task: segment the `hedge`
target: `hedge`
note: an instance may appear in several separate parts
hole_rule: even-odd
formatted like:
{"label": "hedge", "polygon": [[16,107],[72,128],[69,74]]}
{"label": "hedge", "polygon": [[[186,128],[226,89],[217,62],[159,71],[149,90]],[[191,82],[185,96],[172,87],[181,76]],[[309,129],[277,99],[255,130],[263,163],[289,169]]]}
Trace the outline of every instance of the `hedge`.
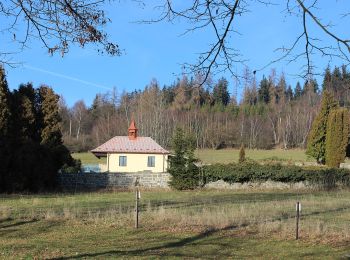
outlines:
{"label": "hedge", "polygon": [[222,180],[228,183],[262,182],[267,181],[274,181],[278,182],[291,183],[307,181],[312,184],[316,184],[326,188],[331,188],[336,186],[336,184],[341,184],[350,188],[350,170],[345,169],[313,167],[306,168],[295,166],[276,164],[267,164],[263,165],[251,161],[242,163],[220,164],[216,164],[203,166],[202,171],[203,180],[204,184],[210,182],[214,182],[220,180]]}

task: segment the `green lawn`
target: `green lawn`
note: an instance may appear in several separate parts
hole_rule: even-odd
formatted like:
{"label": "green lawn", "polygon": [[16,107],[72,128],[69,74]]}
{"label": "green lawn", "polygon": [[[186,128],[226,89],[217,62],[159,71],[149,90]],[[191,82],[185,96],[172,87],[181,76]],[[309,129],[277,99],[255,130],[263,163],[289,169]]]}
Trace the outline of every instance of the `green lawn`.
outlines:
{"label": "green lawn", "polygon": [[[246,149],[246,157],[256,160],[263,160],[270,159],[286,161],[298,161],[302,162],[309,161],[313,161],[313,159],[308,158],[305,154],[305,150],[297,149],[285,150],[281,149],[265,150],[252,150]],[[199,159],[205,163],[221,163],[238,162],[239,150],[235,149],[226,149],[218,150],[206,149],[196,150],[195,154]],[[106,163],[106,158],[97,159],[92,153],[74,153],[73,157],[81,160],[83,164],[87,164]]]}
{"label": "green lawn", "polygon": [[81,160],[82,164],[106,164],[106,159],[107,158],[103,157],[99,159],[91,153],[89,152],[85,152],[83,153],[74,153],[72,154],[73,158]]}
{"label": "green lawn", "polygon": [[[255,150],[245,149],[246,157],[255,160],[264,160],[268,159],[286,161],[298,161],[302,162],[309,161],[313,161],[313,159],[308,158],[305,153],[305,150],[297,149],[285,150],[281,149],[263,150]],[[196,156],[205,163],[224,163],[237,162],[239,157],[239,149],[226,149],[218,150],[206,149],[196,150]]]}
{"label": "green lawn", "polygon": [[[350,254],[350,191],[321,192],[301,191],[213,191],[207,190],[187,192],[167,191],[142,191],[141,196],[140,230],[133,229],[134,193],[130,191],[122,192],[101,192],[72,194],[20,195],[1,195],[0,200],[0,259],[25,259],[44,258],[48,259],[113,258],[202,258],[293,259],[335,259]],[[299,241],[294,241],[295,211],[295,203],[298,199],[302,204],[301,237]]]}

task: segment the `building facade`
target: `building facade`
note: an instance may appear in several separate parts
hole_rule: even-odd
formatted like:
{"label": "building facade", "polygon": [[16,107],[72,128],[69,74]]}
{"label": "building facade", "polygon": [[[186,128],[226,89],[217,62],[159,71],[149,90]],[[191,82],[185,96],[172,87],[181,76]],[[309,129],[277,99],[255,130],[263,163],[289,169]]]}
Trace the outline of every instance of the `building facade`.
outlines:
{"label": "building facade", "polygon": [[139,172],[148,171],[156,173],[166,172],[168,165],[168,158],[169,152],[163,148],[150,137],[141,137],[137,135],[138,130],[136,126],[133,119],[128,130],[128,136],[116,136],[109,140],[105,143],[91,151],[97,158],[106,157],[107,159],[106,172],[117,172],[122,173]]}

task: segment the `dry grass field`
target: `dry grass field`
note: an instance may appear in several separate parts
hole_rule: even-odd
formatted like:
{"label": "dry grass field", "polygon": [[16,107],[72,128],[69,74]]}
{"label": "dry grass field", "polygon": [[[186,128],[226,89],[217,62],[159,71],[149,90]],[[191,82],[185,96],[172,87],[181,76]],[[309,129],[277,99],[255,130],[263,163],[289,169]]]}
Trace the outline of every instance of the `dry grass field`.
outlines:
{"label": "dry grass field", "polygon": [[[187,192],[161,191],[142,191],[140,205],[140,229],[134,230],[134,195],[133,191],[117,192],[96,192],[92,193],[45,195],[1,195],[0,200],[0,259],[66,259],[146,258],[218,258],[283,259],[287,258],[326,259],[344,258],[350,254],[350,191],[319,192],[303,191],[215,191],[207,190]],[[302,202],[302,211],[300,240],[295,242],[295,202],[298,200]]]}

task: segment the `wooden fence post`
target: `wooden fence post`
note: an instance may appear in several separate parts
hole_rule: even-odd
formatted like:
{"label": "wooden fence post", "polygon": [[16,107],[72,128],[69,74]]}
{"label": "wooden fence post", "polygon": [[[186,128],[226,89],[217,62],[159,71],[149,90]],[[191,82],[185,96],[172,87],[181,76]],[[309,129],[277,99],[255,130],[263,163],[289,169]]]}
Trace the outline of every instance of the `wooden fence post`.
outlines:
{"label": "wooden fence post", "polygon": [[296,204],[296,240],[300,239],[299,238],[299,229],[300,213],[301,205],[299,201]]}
{"label": "wooden fence post", "polygon": [[139,202],[139,191],[140,190],[136,189],[136,193],[135,200],[136,198],[135,207],[135,228],[138,229],[139,223],[139,204],[138,206]]}

